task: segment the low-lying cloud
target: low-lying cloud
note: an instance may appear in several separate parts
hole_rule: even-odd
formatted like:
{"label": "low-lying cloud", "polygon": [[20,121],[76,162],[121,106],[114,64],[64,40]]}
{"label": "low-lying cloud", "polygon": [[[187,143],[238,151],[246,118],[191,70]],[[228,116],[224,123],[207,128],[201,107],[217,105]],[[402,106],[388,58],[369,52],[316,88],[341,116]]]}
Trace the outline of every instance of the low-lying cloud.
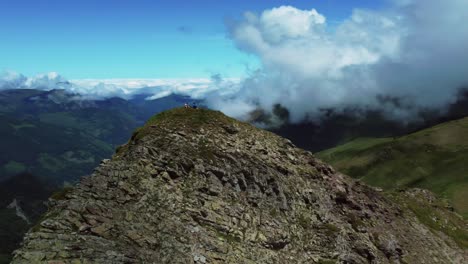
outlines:
{"label": "low-lying cloud", "polygon": [[0,73],[0,90],[11,89],[32,89],[45,90],[62,89],[72,93],[80,94],[80,99],[101,99],[113,97],[118,97],[126,99],[130,99],[135,95],[146,94],[148,100],[156,99],[173,94],[186,95],[196,99],[204,98],[206,94],[211,93],[221,87],[225,88],[223,92],[218,93],[223,95],[235,88],[239,80],[237,79],[225,79],[221,78],[217,75],[207,78],[175,79],[88,79],[68,80],[62,76],[55,72],[28,77],[12,71],[4,71]]}
{"label": "low-lying cloud", "polygon": [[215,93],[208,97],[209,104],[231,115],[239,117],[257,108],[270,109],[276,104],[280,104],[290,111],[292,122],[321,116],[321,109],[343,109],[354,107],[382,109],[390,116],[401,119],[410,119],[422,108],[441,108],[455,100],[458,89],[466,85],[468,80],[468,31],[464,25],[468,19],[468,0],[452,0],[446,1],[432,0],[420,1],[416,0],[394,1],[388,9],[380,11],[356,9],[349,18],[338,24],[328,25],[325,16],[314,9],[302,10],[289,6],[283,6],[266,10],[259,14],[247,12],[241,20],[228,25],[230,36],[238,48],[259,58],[261,62],[261,68],[242,81],[237,93],[225,97]]}

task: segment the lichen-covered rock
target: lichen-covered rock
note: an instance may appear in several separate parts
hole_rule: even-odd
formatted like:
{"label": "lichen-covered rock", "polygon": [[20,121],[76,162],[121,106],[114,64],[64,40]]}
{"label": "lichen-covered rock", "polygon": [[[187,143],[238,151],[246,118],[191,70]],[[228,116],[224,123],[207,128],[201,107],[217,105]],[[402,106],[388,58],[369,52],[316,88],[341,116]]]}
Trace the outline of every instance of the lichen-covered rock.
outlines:
{"label": "lichen-covered rock", "polygon": [[111,160],[102,162],[92,175],[85,178],[61,200],[55,201],[43,221],[26,235],[22,247],[16,251],[13,263],[296,263],[466,263],[466,251],[458,247],[450,238],[434,232],[418,221],[416,217],[375,190],[337,172],[306,151],[296,148],[286,139],[229,118],[218,112],[199,109],[175,109],[154,117],[131,138]]}

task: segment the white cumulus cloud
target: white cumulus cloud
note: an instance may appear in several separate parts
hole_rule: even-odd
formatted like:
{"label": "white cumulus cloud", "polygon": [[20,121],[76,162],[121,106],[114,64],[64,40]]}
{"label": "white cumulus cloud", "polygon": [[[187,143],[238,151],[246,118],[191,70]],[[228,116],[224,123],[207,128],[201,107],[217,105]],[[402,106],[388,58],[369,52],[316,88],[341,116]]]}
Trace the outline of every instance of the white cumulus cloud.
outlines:
{"label": "white cumulus cloud", "polygon": [[[402,118],[410,118],[420,107],[442,107],[453,100],[458,89],[468,82],[468,30],[463,26],[468,20],[468,1],[462,0],[439,1],[435,0],[420,1],[414,0],[396,1],[389,9],[376,11],[356,9],[349,18],[332,27],[328,26],[325,15],[314,9],[304,10],[289,6],[283,6],[266,10],[259,14],[247,12],[241,20],[229,26],[230,36],[239,49],[257,56],[261,62],[261,68],[242,81],[238,93],[227,97],[217,95],[208,99],[212,105],[223,108],[227,112],[238,116],[259,106],[270,110],[273,105],[279,103],[289,108],[294,122],[310,116],[317,116],[322,108],[335,108],[342,109],[348,106],[357,106],[365,108],[384,108],[389,115]],[[396,109],[387,105],[378,99],[383,96],[399,98],[402,107]],[[245,110],[239,110],[235,105]]]}
{"label": "white cumulus cloud", "polygon": [[300,10],[290,6],[282,6],[274,9],[264,11],[257,22],[255,15],[250,15],[246,17],[251,19],[250,24],[257,23],[262,27],[261,30],[264,38],[271,42],[278,42],[284,39],[291,38],[304,37],[310,34],[311,31],[320,30],[322,25],[324,24],[326,20],[324,16],[318,13],[315,9],[309,10]]}

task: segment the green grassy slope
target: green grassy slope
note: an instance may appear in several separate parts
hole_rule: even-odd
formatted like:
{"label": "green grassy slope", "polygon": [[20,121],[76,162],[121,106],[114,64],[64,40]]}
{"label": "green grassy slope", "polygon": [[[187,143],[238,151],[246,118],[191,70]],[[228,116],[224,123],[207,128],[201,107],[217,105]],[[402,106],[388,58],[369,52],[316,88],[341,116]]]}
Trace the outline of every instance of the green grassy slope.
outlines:
{"label": "green grassy slope", "polygon": [[0,91],[0,181],[23,172],[28,172],[55,182],[60,185],[65,181],[74,182],[81,176],[90,174],[100,160],[111,156],[115,147],[125,142],[129,137],[134,129],[142,125],[151,115],[171,107],[181,105],[188,99],[182,96],[173,95],[155,100],[145,100],[149,95],[140,95],[130,101],[119,98],[111,98],[96,100],[82,98],[78,95],[68,93],[62,90],[43,91],[35,90],[19,89]]}
{"label": "green grassy slope", "polygon": [[456,211],[468,219],[468,118],[458,120],[449,122],[405,136],[397,138],[361,138],[337,147],[317,153],[319,157],[335,166],[339,170],[353,177],[358,178],[371,185],[381,187],[388,190],[409,187],[418,187],[428,189],[442,197],[448,199],[453,205]]}
{"label": "green grassy slope", "polygon": [[89,174],[100,160],[111,155],[113,151],[112,145],[98,139],[87,133],[76,128],[67,128],[48,124],[34,120],[19,120],[10,118],[0,115],[0,143],[1,147],[0,156],[0,180],[13,175],[26,171],[60,182],[65,180],[72,181],[76,180],[80,176]]}
{"label": "green grassy slope", "polygon": [[74,99],[75,95],[68,94],[60,90],[48,91],[26,90],[0,90],[0,164],[0,181],[19,173],[26,172],[54,181],[60,185],[64,181],[75,181],[81,176],[89,174],[92,170],[102,159],[110,156],[116,146],[126,141],[136,127],[142,123],[139,116],[141,111],[125,100],[117,98],[112,98],[104,100],[88,100]]}

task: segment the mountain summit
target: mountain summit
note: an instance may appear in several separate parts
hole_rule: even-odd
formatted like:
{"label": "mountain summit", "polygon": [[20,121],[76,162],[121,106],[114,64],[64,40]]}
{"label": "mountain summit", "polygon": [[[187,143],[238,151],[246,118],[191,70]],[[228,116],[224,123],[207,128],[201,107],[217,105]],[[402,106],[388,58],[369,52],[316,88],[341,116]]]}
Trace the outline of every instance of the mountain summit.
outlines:
{"label": "mountain summit", "polygon": [[376,190],[335,171],[308,152],[297,148],[288,140],[210,110],[177,108],[160,114],[150,119],[145,126],[137,130],[127,144],[120,147],[112,159],[103,161],[91,176],[83,178],[77,187],[52,196],[49,210],[40,223],[27,234],[21,248],[15,252],[13,263],[51,262],[56,263],[336,263],[463,263],[467,254],[449,237],[434,231],[420,222],[413,212],[407,210]]}

